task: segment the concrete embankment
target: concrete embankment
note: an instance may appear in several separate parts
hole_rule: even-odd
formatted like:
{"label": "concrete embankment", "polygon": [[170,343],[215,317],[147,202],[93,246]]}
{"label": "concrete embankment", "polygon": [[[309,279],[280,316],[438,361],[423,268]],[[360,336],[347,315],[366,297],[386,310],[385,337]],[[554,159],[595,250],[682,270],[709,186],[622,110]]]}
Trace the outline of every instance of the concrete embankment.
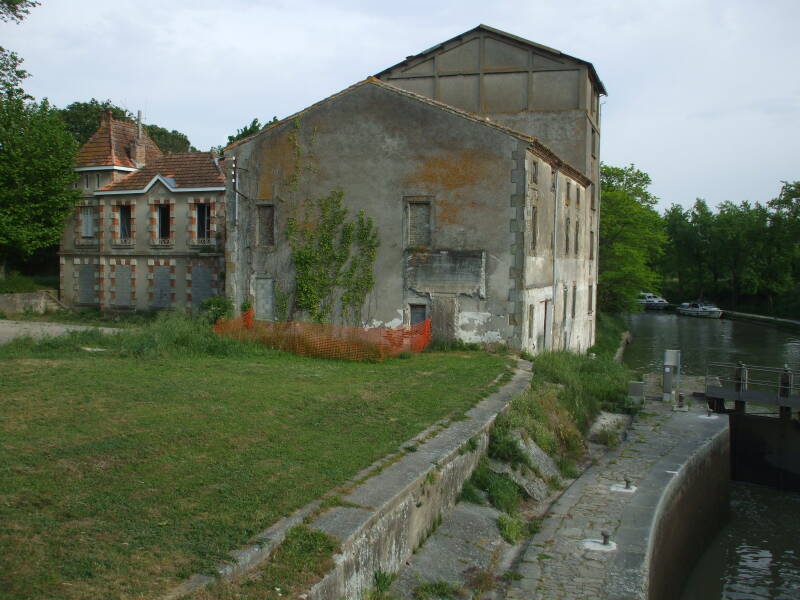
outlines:
{"label": "concrete embankment", "polygon": [[746,313],[724,310],[722,317],[733,320],[739,320],[755,322],[786,328],[795,329],[800,329],[800,321],[796,320]]}
{"label": "concrete embankment", "polygon": [[[672,412],[671,407],[658,402],[651,402],[630,429],[628,441],[587,470],[552,507],[540,532],[532,538],[516,569],[521,578],[512,585],[506,597],[514,599],[539,598],[628,600],[632,598],[654,599],[677,598],[684,579],[699,554],[721,525],[727,512],[729,469],[727,419],[715,416],[709,417],[698,407],[689,412]],[[602,544],[603,531],[611,535],[608,544]],[[625,479],[631,483],[626,490]]]}

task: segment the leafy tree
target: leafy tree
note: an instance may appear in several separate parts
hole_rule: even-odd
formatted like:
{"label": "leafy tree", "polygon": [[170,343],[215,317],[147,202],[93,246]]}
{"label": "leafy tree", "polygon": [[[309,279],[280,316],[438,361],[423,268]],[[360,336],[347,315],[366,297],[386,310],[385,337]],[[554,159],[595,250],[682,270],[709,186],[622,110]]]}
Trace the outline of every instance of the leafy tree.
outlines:
{"label": "leafy tree", "polygon": [[115,105],[109,100],[99,101],[94,98],[87,102],[76,101],[70,104],[60,111],[67,128],[76,140],[79,146],[84,144],[98,128],[101,116],[105,112],[110,110],[114,119],[133,121],[133,115],[127,110]]}
{"label": "leafy tree", "polygon": [[[110,110],[114,119],[130,121],[134,121],[134,115],[128,110],[113,104],[110,100],[99,101],[94,98],[87,102],[75,101],[61,110],[61,115],[69,131],[73,134],[79,145],[83,145],[97,129],[99,124],[102,113]],[[168,153],[196,151],[185,134],[174,130],[170,130],[153,124],[143,126],[148,134],[164,153]]]}
{"label": "leafy tree", "polygon": [[[272,120],[266,123],[261,124],[258,118],[254,118],[249,124],[240,129],[237,129],[236,133],[228,136],[227,142],[227,146],[239,140],[250,136],[256,133],[265,127],[274,123],[278,122],[277,116],[273,116]],[[216,149],[221,153],[225,146],[221,146]]]}
{"label": "leafy tree", "polygon": [[5,264],[10,256],[28,257],[38,249],[58,243],[64,227],[64,221],[78,200],[79,192],[71,186],[77,177],[73,170],[73,158],[78,144],[65,128],[58,111],[45,100],[38,103],[27,101],[20,97],[6,98],[0,100],[0,278],[5,276]]}
{"label": "leafy tree", "polygon": [[0,21],[9,22],[9,21],[18,23],[29,14],[31,8],[41,4],[36,0],[0,0]]}
{"label": "leafy tree", "polygon": [[196,152],[197,150],[190,142],[186,135],[176,130],[168,130],[157,125],[145,125],[144,127],[147,133],[150,137],[159,147],[164,153],[175,153]]}
{"label": "leafy tree", "polygon": [[636,301],[639,292],[656,288],[659,277],[653,265],[661,256],[666,239],[663,228],[663,221],[652,205],[658,200],[646,190],[650,182],[649,176],[631,165],[623,169],[601,165],[602,198],[600,219],[598,305],[601,309],[610,312],[634,311],[640,307]]}
{"label": "leafy tree", "polygon": [[0,92],[5,97],[20,97],[31,98],[25,94],[21,85],[22,81],[30,75],[21,66],[23,61],[15,52],[7,50],[0,46]]}

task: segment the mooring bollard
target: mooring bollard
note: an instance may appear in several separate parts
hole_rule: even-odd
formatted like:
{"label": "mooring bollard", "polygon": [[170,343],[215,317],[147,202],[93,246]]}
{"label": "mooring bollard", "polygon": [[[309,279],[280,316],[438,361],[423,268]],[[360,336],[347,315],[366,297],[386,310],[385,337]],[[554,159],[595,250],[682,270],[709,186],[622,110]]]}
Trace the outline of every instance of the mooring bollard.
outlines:
{"label": "mooring bollard", "polygon": [[[746,391],[748,386],[748,370],[746,365],[740,360],[736,369],[734,381],[735,381],[735,389],[739,394],[741,399],[741,393]],[[746,402],[741,400],[736,400],[734,409],[736,413],[745,413]]]}
{"label": "mooring bollard", "polygon": [[630,478],[626,476],[624,479],[625,485],[625,489],[630,489],[631,483],[631,482]]}
{"label": "mooring bollard", "polygon": [[601,531],[602,540],[602,544],[605,546],[609,545],[610,536],[609,532],[605,531]]}

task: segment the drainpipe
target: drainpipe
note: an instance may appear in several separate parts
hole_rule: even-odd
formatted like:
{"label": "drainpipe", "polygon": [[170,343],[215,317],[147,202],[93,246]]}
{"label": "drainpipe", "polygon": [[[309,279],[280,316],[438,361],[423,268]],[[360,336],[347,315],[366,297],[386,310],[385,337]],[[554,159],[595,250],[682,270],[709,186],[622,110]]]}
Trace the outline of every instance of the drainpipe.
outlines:
{"label": "drainpipe", "polygon": [[[557,226],[558,220],[559,192],[560,190],[558,169],[554,169],[553,176],[555,179],[553,221],[552,266],[552,307],[550,317],[550,338],[549,349],[553,351],[554,341],[554,327],[556,308],[556,301],[557,293],[556,289],[557,275],[557,258],[558,236],[558,230]],[[547,339],[544,344],[547,348]]]}

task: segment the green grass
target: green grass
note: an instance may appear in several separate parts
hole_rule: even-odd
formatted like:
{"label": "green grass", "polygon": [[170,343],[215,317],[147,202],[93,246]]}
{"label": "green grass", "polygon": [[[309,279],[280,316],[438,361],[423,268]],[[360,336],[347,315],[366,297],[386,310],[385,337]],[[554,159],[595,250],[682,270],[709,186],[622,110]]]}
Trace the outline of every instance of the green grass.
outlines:
{"label": "green grass", "polygon": [[[213,336],[202,322],[169,315],[137,329],[106,336],[93,331],[39,341],[17,340],[0,348],[0,598],[132,598],[157,596],[197,571],[205,572],[270,524],[353,477],[359,471],[443,417],[461,415],[489,391],[493,380],[508,366],[508,358],[483,352],[425,353],[408,359],[371,363],[342,362],[300,357]],[[81,346],[108,348],[106,353],[87,353]]]}
{"label": "green grass", "polygon": [[338,549],[336,542],[325,534],[302,526],[296,526],[289,530],[284,540],[278,547],[265,565],[258,570],[257,574],[250,574],[232,582],[218,583],[191,596],[195,600],[230,600],[245,598],[252,600],[276,600],[288,597],[296,597],[333,567],[333,555]]}
{"label": "green grass", "polygon": [[167,315],[169,313],[143,312],[120,313],[108,312],[104,313],[96,309],[83,309],[81,310],[65,310],[53,311],[42,314],[27,312],[8,317],[17,320],[60,323],[119,328],[141,327]]}
{"label": "green grass", "polygon": [[[465,486],[469,485],[486,492],[490,503],[500,510],[511,515],[516,515],[524,494],[517,484],[505,475],[495,473],[490,470],[484,458],[478,465]],[[462,498],[464,498],[464,488],[462,488]]]}
{"label": "green grass", "polygon": [[510,544],[515,545],[525,537],[526,529],[524,520],[520,517],[507,515],[500,515],[497,520],[498,527],[503,538]]}
{"label": "green grass", "polygon": [[627,327],[621,315],[600,312],[597,316],[596,321],[596,336],[595,345],[590,348],[589,352],[595,353],[596,355],[608,358],[613,358],[619,347],[622,333],[626,331]]}
{"label": "green grass", "polygon": [[414,590],[413,594],[414,600],[440,600],[442,599],[455,600],[461,597],[461,592],[457,587],[446,581],[440,580],[441,581],[429,582],[418,585]]}

